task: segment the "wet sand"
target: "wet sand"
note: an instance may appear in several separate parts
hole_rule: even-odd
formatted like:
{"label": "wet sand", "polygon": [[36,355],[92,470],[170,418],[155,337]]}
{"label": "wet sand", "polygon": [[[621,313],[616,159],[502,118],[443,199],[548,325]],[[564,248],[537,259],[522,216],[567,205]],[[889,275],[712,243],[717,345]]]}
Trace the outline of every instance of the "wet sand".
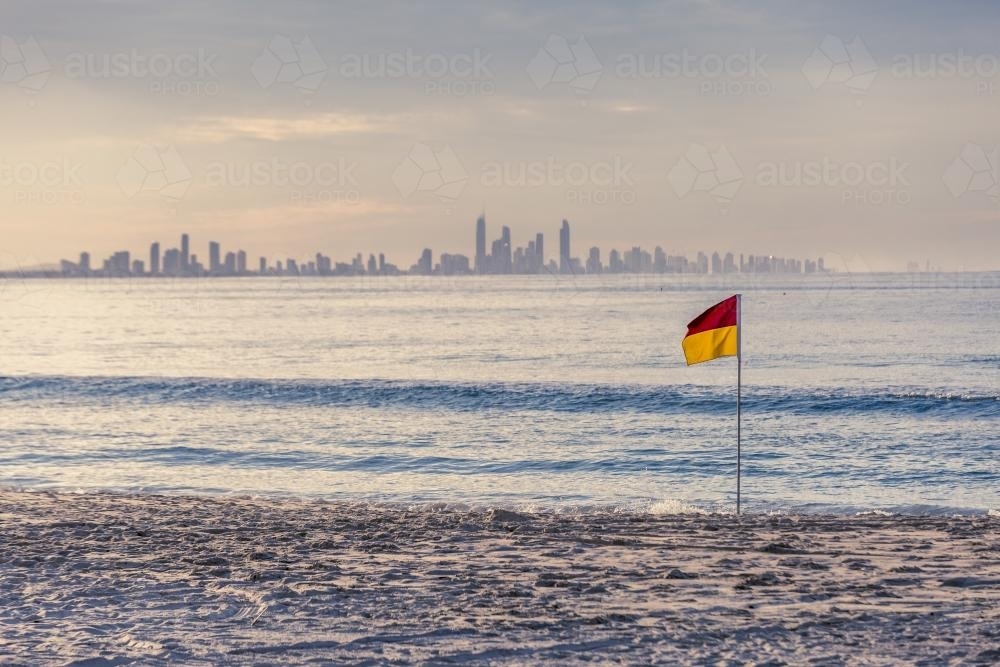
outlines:
{"label": "wet sand", "polygon": [[192,664],[554,663],[883,664],[903,661],[919,664],[1000,663],[1000,517],[810,516],[655,515],[614,512],[558,514],[282,500],[0,491],[0,652],[3,664],[155,665],[181,662]]}

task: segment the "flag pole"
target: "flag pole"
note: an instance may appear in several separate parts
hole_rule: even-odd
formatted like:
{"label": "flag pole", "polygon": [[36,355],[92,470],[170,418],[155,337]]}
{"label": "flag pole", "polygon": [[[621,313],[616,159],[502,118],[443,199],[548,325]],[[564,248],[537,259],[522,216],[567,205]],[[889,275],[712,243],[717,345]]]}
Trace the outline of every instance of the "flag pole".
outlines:
{"label": "flag pole", "polygon": [[742,295],[737,293],[737,358],[738,362],[737,381],[737,479],[736,512],[739,516],[741,512],[741,378],[742,356]]}

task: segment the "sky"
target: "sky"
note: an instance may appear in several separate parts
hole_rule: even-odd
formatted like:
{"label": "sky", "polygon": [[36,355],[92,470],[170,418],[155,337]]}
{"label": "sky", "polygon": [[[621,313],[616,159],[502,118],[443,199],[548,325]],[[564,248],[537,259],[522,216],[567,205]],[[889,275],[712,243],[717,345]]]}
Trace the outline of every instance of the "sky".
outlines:
{"label": "sky", "polygon": [[585,257],[590,246],[623,250],[636,246],[692,256],[699,250],[797,257],[835,257],[876,270],[904,270],[910,260],[947,270],[1000,269],[1000,218],[996,198],[1000,97],[1000,8],[990,3],[873,2],[628,2],[399,3],[138,1],[14,0],[3,4],[0,97],[0,265],[51,263],[89,250],[96,262],[118,249],[144,256],[151,241],[175,247],[182,232],[191,234],[192,251],[204,258],[210,239],[257,256],[306,258],[321,250],[339,260],[379,251],[405,269],[424,249],[473,255],[474,219],[485,210],[491,239],[507,224],[517,246],[543,231],[553,260],[563,217],[572,223],[574,256]]}

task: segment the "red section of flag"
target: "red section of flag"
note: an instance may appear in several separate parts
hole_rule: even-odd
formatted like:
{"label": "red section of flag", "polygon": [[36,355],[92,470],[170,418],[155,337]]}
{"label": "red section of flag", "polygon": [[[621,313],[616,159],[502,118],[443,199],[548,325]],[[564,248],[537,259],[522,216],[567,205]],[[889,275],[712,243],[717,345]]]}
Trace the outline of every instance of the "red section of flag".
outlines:
{"label": "red section of flag", "polygon": [[710,330],[738,325],[738,297],[734,295],[709,308],[690,322],[688,326],[688,336]]}

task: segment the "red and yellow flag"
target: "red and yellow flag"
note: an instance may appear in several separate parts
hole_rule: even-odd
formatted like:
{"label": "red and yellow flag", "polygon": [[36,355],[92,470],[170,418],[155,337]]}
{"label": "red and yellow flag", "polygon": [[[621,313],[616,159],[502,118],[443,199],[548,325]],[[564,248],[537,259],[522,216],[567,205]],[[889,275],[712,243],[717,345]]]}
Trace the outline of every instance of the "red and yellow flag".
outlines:
{"label": "red and yellow flag", "polygon": [[687,364],[691,365],[726,356],[735,356],[739,354],[739,295],[734,295],[709,308],[688,324],[688,332],[682,343]]}

